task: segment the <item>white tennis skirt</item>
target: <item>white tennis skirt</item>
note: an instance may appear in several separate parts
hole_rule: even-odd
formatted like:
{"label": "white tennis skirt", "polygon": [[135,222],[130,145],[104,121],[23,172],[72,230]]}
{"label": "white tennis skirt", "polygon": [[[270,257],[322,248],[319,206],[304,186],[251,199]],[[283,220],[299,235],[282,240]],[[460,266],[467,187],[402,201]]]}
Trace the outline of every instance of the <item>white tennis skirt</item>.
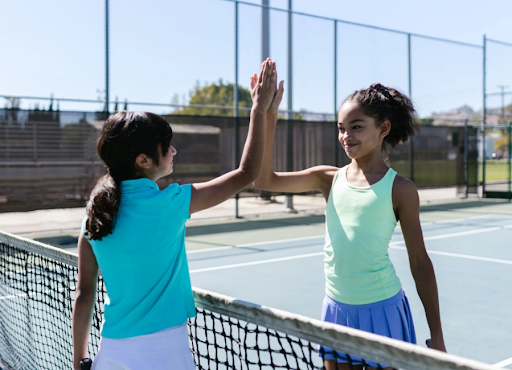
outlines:
{"label": "white tennis skirt", "polygon": [[93,363],[92,370],[150,370],[168,369],[195,370],[195,364],[189,346],[187,324],[183,324],[149,334],[125,339],[117,339],[101,338],[99,351]]}

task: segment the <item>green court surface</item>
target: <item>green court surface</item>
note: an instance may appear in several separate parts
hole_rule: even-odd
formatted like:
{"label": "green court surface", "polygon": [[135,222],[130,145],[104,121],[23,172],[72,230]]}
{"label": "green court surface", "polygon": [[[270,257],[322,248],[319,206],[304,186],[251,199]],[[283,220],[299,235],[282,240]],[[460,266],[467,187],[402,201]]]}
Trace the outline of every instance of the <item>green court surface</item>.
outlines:
{"label": "green court surface", "polygon": [[[492,364],[497,368],[512,368],[512,322],[509,318],[512,305],[512,244],[512,204],[500,201],[470,200],[453,203],[425,206],[421,210],[421,218],[426,246],[435,268],[438,284],[443,327],[448,352]],[[324,291],[323,252],[324,218],[322,214],[312,215],[297,215],[267,219],[254,219],[189,226],[186,238],[192,285],[256,303],[319,318]],[[430,336],[421,302],[418,297],[408,263],[407,254],[399,226],[393,236],[390,248],[390,255],[411,305],[419,344]]]}

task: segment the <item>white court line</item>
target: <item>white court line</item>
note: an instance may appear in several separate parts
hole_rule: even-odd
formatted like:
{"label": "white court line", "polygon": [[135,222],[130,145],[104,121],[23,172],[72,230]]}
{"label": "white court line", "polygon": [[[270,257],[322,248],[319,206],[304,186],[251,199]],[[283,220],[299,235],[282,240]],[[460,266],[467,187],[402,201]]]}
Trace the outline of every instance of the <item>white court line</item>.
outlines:
{"label": "white court line", "polygon": [[[472,230],[463,232],[455,233],[426,237],[422,238],[426,241],[431,240],[435,240],[448,238],[461,236],[470,235],[489,232],[512,228],[512,225],[507,225],[505,226],[495,227],[482,229]],[[391,242],[391,244],[389,245],[403,244],[406,242],[404,241],[397,241],[395,242]]]}
{"label": "white court line", "polygon": [[[251,262],[213,267],[193,270],[190,270],[190,273],[195,273],[227,269],[283,261],[323,255],[325,252],[320,252],[316,253],[294,256]],[[323,239],[323,236],[315,236],[313,237],[295,238],[272,242],[263,242],[247,244],[236,246],[223,247],[187,252],[188,253],[196,253],[221,250],[235,248],[241,248],[274,243],[284,243],[296,241],[316,239]],[[434,240],[475,234],[502,230],[512,228],[512,225],[508,225],[504,226],[488,228],[455,233],[425,237],[424,240]],[[475,256],[428,250],[428,253],[453,257],[505,264],[512,264],[512,261],[488,258]],[[404,244],[405,241],[390,242],[390,249],[406,250],[406,248],[398,246],[400,244]],[[480,215],[478,218],[482,218]]]}
{"label": "white court line", "polygon": [[[460,254],[446,252],[430,250],[426,250],[428,254],[433,254],[446,256],[459,258],[466,259],[477,260],[481,261],[498,263],[503,264],[507,264],[512,265],[512,261],[508,260],[505,260],[490,258],[476,256]],[[406,247],[401,247],[393,245],[389,247],[392,249],[403,250],[407,250]]]}
{"label": "white court line", "polygon": [[307,254],[287,257],[272,259],[257,261],[244,263],[213,267],[193,270],[190,270],[190,274],[195,273],[210,271],[228,269],[249,266],[276,262],[290,260],[320,256],[324,255],[324,252],[316,252],[318,253]]}
{"label": "white court line", "polygon": [[298,241],[302,241],[316,239],[323,239],[325,238],[324,234],[319,236],[316,236],[296,238],[280,240],[252,243],[237,245],[213,248],[201,249],[199,250],[187,251],[187,255],[190,254],[215,251],[238,248],[246,248],[263,245],[283,243]]}
{"label": "white court line", "polygon": [[491,366],[491,368],[500,369],[508,365],[512,364],[512,356],[511,358],[504,360]]}
{"label": "white court line", "polygon": [[[323,239],[325,238],[324,234],[319,236],[304,237],[298,238],[286,239],[274,241],[261,242],[244,244],[212,248],[209,248],[197,250],[187,251],[187,255],[192,254],[231,249],[238,248],[245,248],[263,245],[300,241],[311,240],[319,238]],[[501,215],[484,215],[480,216],[476,216],[464,218],[437,221],[422,223],[422,226],[427,225],[437,224],[444,223],[459,223],[468,220],[476,219],[487,218],[495,216],[503,216]],[[509,225],[504,228],[512,228],[512,225]],[[391,244],[398,243],[402,243],[400,242],[395,242]],[[429,240],[427,237],[423,240]],[[400,229],[399,225],[396,229]],[[459,236],[457,233],[457,235],[453,234],[455,236]]]}
{"label": "white court line", "polygon": [[505,218],[509,218],[505,215],[493,214],[488,214],[490,215],[470,216],[472,217],[458,218],[450,219],[437,221],[433,221],[421,223],[422,226],[427,225],[432,225],[446,223],[452,223],[450,222],[457,223],[462,222],[464,221],[477,219],[488,218],[498,216],[504,216]]}
{"label": "white court line", "polygon": [[10,299],[14,298],[27,296],[27,294],[25,293],[20,293],[20,294],[5,296],[0,297],[0,300]]}

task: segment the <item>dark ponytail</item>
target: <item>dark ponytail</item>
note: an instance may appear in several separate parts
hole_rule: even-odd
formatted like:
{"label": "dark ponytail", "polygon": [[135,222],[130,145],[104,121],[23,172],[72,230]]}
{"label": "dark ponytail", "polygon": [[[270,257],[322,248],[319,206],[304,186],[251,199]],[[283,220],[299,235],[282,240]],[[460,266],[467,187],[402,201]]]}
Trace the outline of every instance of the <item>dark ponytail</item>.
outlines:
{"label": "dark ponytail", "polygon": [[[391,129],[388,135],[384,139],[384,143],[393,148],[401,143],[406,143],[419,129],[416,112],[411,101],[407,96],[392,88],[388,88],[376,82],[366,89],[357,91],[348,96],[344,101],[352,101],[357,102],[367,116],[374,118],[378,125],[388,119],[391,124]],[[386,150],[385,145],[382,150]]]}
{"label": "dark ponytail", "polygon": [[123,111],[114,114],[107,119],[97,143],[97,153],[107,167],[107,174],[100,178],[93,189],[86,207],[87,219],[84,236],[93,240],[100,240],[112,232],[119,209],[121,198],[120,186],[122,181],[137,178],[139,175],[135,166],[135,159],[139,154],[144,153],[158,165],[159,161],[158,149],[165,157],[169,149],[172,137],[172,129],[166,120],[157,115],[146,112],[129,112]]}

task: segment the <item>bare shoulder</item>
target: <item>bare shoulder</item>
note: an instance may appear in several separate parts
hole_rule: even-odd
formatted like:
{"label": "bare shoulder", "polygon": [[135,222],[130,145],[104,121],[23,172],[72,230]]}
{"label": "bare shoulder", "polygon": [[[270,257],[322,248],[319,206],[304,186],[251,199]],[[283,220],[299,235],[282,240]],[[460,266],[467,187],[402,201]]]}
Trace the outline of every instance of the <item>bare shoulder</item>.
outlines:
{"label": "bare shoulder", "polygon": [[334,177],[339,168],[332,166],[324,165],[320,165],[306,169],[295,174],[299,175],[302,171],[304,178],[308,178],[307,182],[309,182],[308,188],[317,190],[321,191],[326,200],[328,198]]}
{"label": "bare shoulder", "polygon": [[312,173],[316,173],[320,176],[324,176],[328,177],[333,178],[336,173],[339,169],[339,168],[332,166],[325,165],[322,165],[318,166],[312,167],[304,171],[309,171]]}
{"label": "bare shoulder", "polygon": [[339,169],[339,168],[333,166],[323,165],[319,165],[321,166],[316,166],[309,169],[310,173],[315,173],[318,178],[320,179],[322,187],[322,192],[326,193],[325,192],[327,187],[329,189],[331,188],[334,177]]}
{"label": "bare shoulder", "polygon": [[419,204],[419,198],[417,189],[413,181],[407,178],[397,174],[394,180],[392,194],[393,192],[393,202],[398,206],[405,204]]}

